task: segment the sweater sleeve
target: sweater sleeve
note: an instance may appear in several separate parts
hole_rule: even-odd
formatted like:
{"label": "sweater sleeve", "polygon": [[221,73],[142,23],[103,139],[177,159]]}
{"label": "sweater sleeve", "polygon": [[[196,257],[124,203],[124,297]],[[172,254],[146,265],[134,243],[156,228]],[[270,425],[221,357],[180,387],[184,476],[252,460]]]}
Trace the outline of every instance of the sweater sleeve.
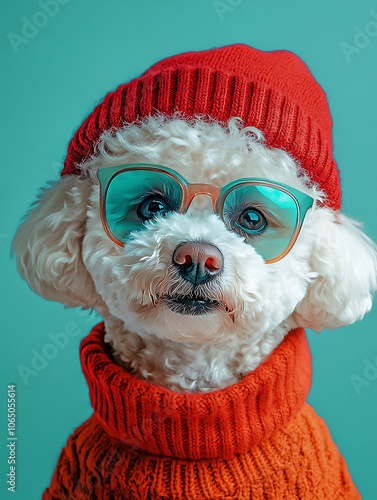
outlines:
{"label": "sweater sleeve", "polygon": [[96,483],[99,479],[99,475],[96,473],[95,469],[91,471],[82,466],[87,456],[87,451],[90,446],[90,437],[94,422],[92,416],[78,428],[75,431],[69,438],[66,445],[62,450],[57,463],[50,485],[44,492],[42,496],[42,500],[95,500],[94,492]]}

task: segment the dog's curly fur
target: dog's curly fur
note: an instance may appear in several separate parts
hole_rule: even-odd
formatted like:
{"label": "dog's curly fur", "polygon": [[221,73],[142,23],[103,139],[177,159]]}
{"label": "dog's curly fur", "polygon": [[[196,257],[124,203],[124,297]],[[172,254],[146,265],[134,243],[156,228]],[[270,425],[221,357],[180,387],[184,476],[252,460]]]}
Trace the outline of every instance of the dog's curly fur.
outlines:
{"label": "dog's curly fur", "polygon": [[[19,272],[33,290],[46,299],[61,302],[67,307],[93,308],[104,317],[107,332],[106,340],[113,345],[115,361],[137,376],[177,391],[206,392],[230,385],[258,366],[282,340],[288,331],[296,326],[310,327],[317,331],[349,324],[361,319],[370,310],[377,280],[376,246],[362,231],[359,224],[325,206],[326,196],[287,152],[265,146],[262,133],[252,127],[243,128],[242,120],[233,117],[226,125],[208,121],[199,116],[188,120],[176,112],[172,117],[159,114],[102,134],[94,156],[82,164],[80,176],[66,176],[44,188],[17,231],[11,250],[16,253]],[[186,214],[173,213],[148,222],[146,231],[134,233],[124,248],[113,243],[104,232],[99,213],[99,188],[96,172],[101,167],[135,162],[153,163],[173,168],[191,182],[207,183],[220,186],[242,177],[262,177],[287,184],[311,195],[316,201],[314,208],[308,212],[298,240],[288,255],[278,262],[266,264],[259,254],[238,235],[229,231],[213,210],[209,198],[203,195],[197,196]],[[200,316],[183,315],[172,311],[158,299],[163,294],[190,294],[193,284],[180,277],[172,263],[172,256],[177,246],[186,241],[206,242],[218,247],[224,258],[223,272],[214,280],[198,286],[199,295],[221,302],[222,308]]]}

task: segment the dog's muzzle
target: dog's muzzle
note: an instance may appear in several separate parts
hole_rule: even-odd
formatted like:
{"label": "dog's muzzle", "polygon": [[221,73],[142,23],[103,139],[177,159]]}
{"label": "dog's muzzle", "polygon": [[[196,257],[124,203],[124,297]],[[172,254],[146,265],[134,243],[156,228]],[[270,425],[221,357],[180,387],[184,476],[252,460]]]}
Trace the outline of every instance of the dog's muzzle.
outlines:
{"label": "dog's muzzle", "polygon": [[[223,266],[223,256],[218,248],[208,243],[196,242],[186,242],[181,244],[175,249],[172,260],[181,278],[191,283],[196,287],[205,283],[213,279],[221,273]],[[211,312],[221,304],[215,300],[209,299],[193,292],[191,295],[165,295],[162,299],[169,309],[177,313],[191,315],[201,315]]]}

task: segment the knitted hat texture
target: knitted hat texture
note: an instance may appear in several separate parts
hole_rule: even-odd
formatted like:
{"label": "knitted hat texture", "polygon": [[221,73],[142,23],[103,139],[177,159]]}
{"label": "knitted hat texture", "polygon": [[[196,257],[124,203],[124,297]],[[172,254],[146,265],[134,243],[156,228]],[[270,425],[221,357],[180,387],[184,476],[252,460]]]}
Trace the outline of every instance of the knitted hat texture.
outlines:
{"label": "knitted hat texture", "polygon": [[176,55],[163,60],[152,66],[140,77],[118,87],[116,91],[109,93],[87,118],[75,134],[70,143],[62,175],[79,175],[80,164],[92,155],[102,133],[111,128],[117,128],[158,112],[172,115],[177,111],[189,118],[198,114],[225,123],[232,117],[240,117],[246,126],[254,126],[263,132],[268,146],[283,149],[293,156],[327,195],[326,205],[340,210],[341,194],[338,169],[332,155],[332,122],[325,93],[298,56],[288,51],[263,52],[242,44],[237,44],[200,52],[192,52]]}

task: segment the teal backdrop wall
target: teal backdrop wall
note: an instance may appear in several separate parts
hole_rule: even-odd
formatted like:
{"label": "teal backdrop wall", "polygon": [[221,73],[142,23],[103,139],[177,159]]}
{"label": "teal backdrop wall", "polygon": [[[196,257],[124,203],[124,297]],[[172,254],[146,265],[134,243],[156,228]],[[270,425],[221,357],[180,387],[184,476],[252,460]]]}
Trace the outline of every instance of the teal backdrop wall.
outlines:
{"label": "teal backdrop wall", "polygon": [[[1,306],[0,467],[0,498],[38,499],[49,483],[60,452],[70,433],[91,414],[87,387],[80,368],[78,350],[80,341],[101,318],[78,309],[64,309],[61,304],[46,301],[33,293],[17,273],[15,259],[10,259],[10,246],[19,221],[47,181],[57,180],[71,135],[106,93],[137,76],[158,60],[180,52],[200,50],[241,42],[263,50],[287,49],[296,53],[304,60],[327,94],[334,123],[334,155],[341,172],[344,213],[363,222],[366,233],[377,242],[376,194],[377,176],[377,1],[319,0],[315,2],[268,0],[159,0],[130,1],[122,0],[20,0],[1,3],[1,173],[1,223],[0,228]],[[364,500],[377,499],[377,358],[377,305],[360,323],[333,331],[307,332],[313,358],[313,380],[309,401],[326,422],[334,439],[345,459]],[[16,450],[16,493],[8,492],[7,389],[7,384],[15,384],[17,393]],[[39,357],[53,337],[65,329],[73,333],[68,342],[49,353],[51,360]]]}

